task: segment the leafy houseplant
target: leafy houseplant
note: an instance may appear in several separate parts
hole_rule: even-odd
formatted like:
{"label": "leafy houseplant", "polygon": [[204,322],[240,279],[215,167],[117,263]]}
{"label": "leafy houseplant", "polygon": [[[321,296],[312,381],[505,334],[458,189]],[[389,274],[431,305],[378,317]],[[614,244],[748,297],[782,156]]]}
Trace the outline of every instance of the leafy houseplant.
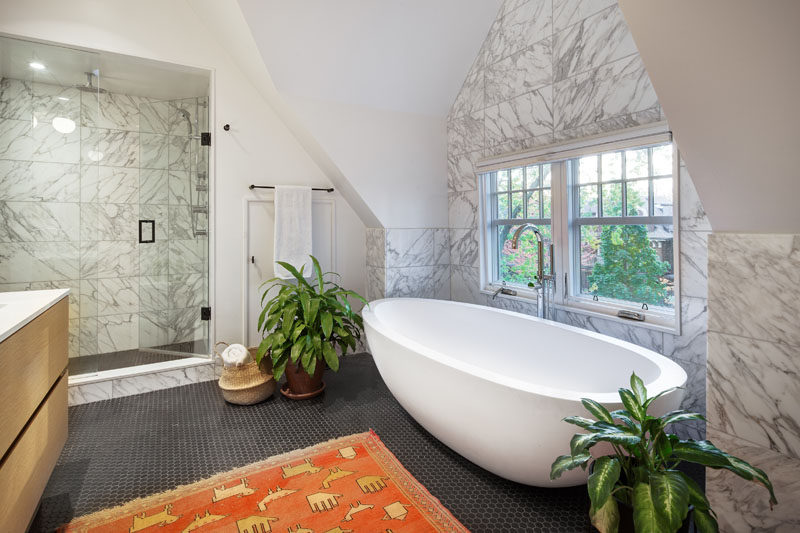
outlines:
{"label": "leafy houseplant", "polygon": [[[347,298],[353,297],[367,304],[365,299],[353,291],[346,290],[332,281],[326,281],[316,258],[311,256],[313,267],[312,284],[305,279],[303,269],[298,270],[288,263],[278,262],[296,279],[289,281],[274,277],[261,285],[268,285],[261,298],[263,308],[258,320],[258,328],[264,337],[258,348],[256,358],[259,363],[268,352],[272,362],[273,372],[276,381],[286,372],[290,390],[296,395],[303,394],[309,397],[322,391],[321,376],[326,365],[336,372],[339,367],[339,357],[336,350],[337,345],[343,355],[350,349],[355,349],[363,327],[362,317],[352,310]],[[280,287],[274,297],[264,302],[270,290],[276,287]]]}
{"label": "leafy houseplant", "polygon": [[634,373],[630,378],[631,389],[619,388],[619,394],[625,409],[610,412],[600,404],[590,399],[582,399],[583,405],[598,421],[578,416],[567,417],[563,421],[579,426],[589,432],[575,434],[570,443],[570,455],[559,456],[551,466],[551,479],[556,479],[564,472],[580,466],[585,469],[592,458],[588,450],[600,442],[610,443],[616,453],[596,458],[588,482],[588,491],[591,503],[590,514],[593,525],[602,533],[615,533],[620,529],[622,511],[632,513],[632,521],[636,531],[654,533],[679,531],[687,518],[691,507],[695,526],[700,533],[718,532],[718,525],[705,494],[691,478],[676,469],[678,464],[685,461],[716,469],[726,469],[745,479],[763,484],[769,492],[770,506],[777,503],[771,482],[763,471],[718,449],[709,441],[682,440],[663,431],[668,424],[690,420],[705,420],[702,415],[679,410],[657,417],[648,415],[647,410],[658,397],[675,389],[668,390],[649,398],[642,380]]}

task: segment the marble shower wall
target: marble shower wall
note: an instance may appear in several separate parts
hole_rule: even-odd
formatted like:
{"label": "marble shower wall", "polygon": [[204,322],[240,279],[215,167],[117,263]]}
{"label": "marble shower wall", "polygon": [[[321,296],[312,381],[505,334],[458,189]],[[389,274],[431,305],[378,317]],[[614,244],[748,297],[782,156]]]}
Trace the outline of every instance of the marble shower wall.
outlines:
{"label": "marble shower wall", "polygon": [[368,282],[367,295],[369,300],[387,297],[412,297],[450,299],[450,253],[449,232],[447,228],[428,228],[416,229],[394,228],[367,228],[366,245]]}
{"label": "marble shower wall", "polygon": [[725,531],[800,531],[800,512],[794,502],[800,501],[800,320],[800,235],[767,235],[714,233],[709,237],[708,260],[709,269],[708,410],[708,436],[715,444],[765,470],[773,482],[779,504],[770,512],[765,489],[725,472],[709,471],[706,492],[720,519],[720,530]]}
{"label": "marble shower wall", "polygon": [[[487,157],[664,120],[657,97],[615,0],[505,0],[448,115],[448,173],[451,274],[451,298],[455,300],[491,305],[531,314],[536,313],[536,305],[526,300],[498,297],[495,301],[480,292],[479,267],[478,196],[474,162]],[[711,229],[685,166],[681,164],[680,222],[682,330],[679,336],[562,310],[555,317],[560,321],[630,341],[658,351],[682,365],[690,377],[684,406],[705,413],[705,388],[707,301],[707,239]],[[701,437],[706,432],[703,424],[685,428],[685,436]]]}
{"label": "marble shower wall", "polygon": [[[208,275],[206,238],[193,238],[187,197],[191,167],[189,129],[177,109],[187,107],[194,116],[196,99],[163,102],[118,93],[92,94],[65,87],[6,78],[0,80],[0,291],[64,287],[70,289],[70,357],[195,340],[204,336],[205,324],[198,320],[200,305],[206,301]],[[138,219],[156,220],[156,243],[138,244]],[[59,133],[50,125],[54,116],[72,119],[77,127],[71,133]]]}

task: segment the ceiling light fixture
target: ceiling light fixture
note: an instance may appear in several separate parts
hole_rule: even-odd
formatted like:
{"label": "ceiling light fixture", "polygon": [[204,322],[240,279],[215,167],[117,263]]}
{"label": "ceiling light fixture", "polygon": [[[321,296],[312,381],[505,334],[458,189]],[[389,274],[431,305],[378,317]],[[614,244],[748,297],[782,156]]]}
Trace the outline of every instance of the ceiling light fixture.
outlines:
{"label": "ceiling light fixture", "polygon": [[37,62],[29,62],[29,67],[35,70],[43,70],[46,68],[44,64]]}

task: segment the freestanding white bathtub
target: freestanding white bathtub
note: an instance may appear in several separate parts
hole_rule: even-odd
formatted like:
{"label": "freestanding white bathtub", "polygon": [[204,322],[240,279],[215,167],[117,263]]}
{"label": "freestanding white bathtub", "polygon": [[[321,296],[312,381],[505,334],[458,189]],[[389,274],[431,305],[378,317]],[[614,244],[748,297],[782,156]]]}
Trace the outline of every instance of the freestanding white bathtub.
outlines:
{"label": "freestanding white bathtub", "polygon": [[[378,370],[395,398],[425,429],[462,456],[493,473],[513,481],[541,487],[570,486],[585,483],[587,474],[579,468],[554,481],[549,480],[550,466],[557,456],[568,453],[570,437],[582,429],[561,421],[568,415],[588,416],[579,399],[589,396],[612,410],[622,408],[617,391],[619,387],[628,387],[632,370],[645,381],[649,395],[686,384],[687,375],[681,367],[657,353],[614,338],[531,316],[482,306],[445,301],[406,298],[376,300],[362,311],[367,339]],[[684,392],[682,388],[662,396],[651,408],[651,413],[660,414],[679,407]]]}

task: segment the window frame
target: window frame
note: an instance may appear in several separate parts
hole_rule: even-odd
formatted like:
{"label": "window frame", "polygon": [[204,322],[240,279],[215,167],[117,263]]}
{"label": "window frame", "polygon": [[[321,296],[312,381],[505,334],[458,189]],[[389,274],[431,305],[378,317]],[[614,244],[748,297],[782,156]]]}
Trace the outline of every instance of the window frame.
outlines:
{"label": "window frame", "polygon": [[[479,161],[476,166],[479,188],[479,235],[481,256],[480,267],[480,292],[492,295],[501,285],[497,280],[496,260],[497,240],[494,208],[490,195],[493,188],[490,181],[498,170],[510,169],[535,164],[551,163],[551,233],[553,240],[556,277],[553,304],[556,309],[596,316],[626,324],[680,334],[680,174],[680,153],[665,122],[654,125],[632,128],[620,132],[592,137],[569,143],[546,146],[532,151],[508,154]],[[674,309],[653,307],[642,311],[641,305],[599,297],[595,302],[591,295],[579,294],[579,269],[574,268],[576,237],[576,217],[571,216],[572,194],[579,194],[578,187],[571,188],[567,171],[567,161],[583,156],[656,145],[671,142],[673,150],[672,169],[672,216],[657,216],[658,224],[671,225],[673,230]],[[615,224],[623,220],[651,225],[653,217],[634,217],[623,213],[622,217],[584,218],[579,225]],[[518,296],[498,295],[498,297],[536,301],[537,295],[534,290],[514,285]],[[616,317],[620,310],[644,312],[646,317],[644,323]],[[517,224],[538,221],[523,219],[504,219],[496,221]],[[598,189],[604,183],[598,180]],[[651,174],[647,179],[652,183]]]}

